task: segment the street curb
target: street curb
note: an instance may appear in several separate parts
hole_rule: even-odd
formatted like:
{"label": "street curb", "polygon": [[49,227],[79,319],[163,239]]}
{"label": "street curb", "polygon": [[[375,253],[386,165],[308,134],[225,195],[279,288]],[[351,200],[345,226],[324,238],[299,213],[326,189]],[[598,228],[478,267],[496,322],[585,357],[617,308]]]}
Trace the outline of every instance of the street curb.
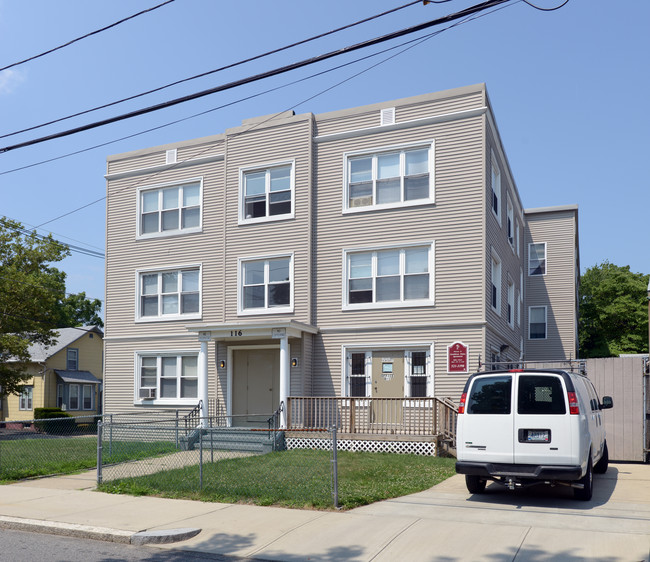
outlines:
{"label": "street curb", "polygon": [[152,544],[165,544],[177,542],[189,539],[200,533],[201,529],[186,528],[157,531],[145,531],[137,532],[85,525],[4,516],[0,516],[0,529],[15,530],[97,540],[125,544],[141,545]]}

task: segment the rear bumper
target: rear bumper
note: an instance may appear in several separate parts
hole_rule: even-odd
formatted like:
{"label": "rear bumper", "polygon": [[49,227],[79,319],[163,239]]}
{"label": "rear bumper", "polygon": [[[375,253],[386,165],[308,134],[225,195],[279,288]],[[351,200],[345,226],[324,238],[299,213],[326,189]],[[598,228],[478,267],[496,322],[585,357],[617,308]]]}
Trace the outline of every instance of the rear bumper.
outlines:
{"label": "rear bumper", "polygon": [[509,477],[520,479],[547,480],[564,480],[568,481],[579,480],[582,476],[582,470],[580,466],[529,465],[517,464],[489,463],[462,461],[456,461],[456,472],[461,474],[481,476],[489,478]]}

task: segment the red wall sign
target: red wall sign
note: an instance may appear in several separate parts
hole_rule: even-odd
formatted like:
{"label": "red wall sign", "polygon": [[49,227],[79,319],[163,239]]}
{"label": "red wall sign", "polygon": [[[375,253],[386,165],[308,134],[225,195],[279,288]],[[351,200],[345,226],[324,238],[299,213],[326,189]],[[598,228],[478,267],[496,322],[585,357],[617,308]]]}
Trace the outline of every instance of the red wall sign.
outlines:
{"label": "red wall sign", "polygon": [[468,373],[468,347],[461,342],[455,342],[448,347],[448,373]]}

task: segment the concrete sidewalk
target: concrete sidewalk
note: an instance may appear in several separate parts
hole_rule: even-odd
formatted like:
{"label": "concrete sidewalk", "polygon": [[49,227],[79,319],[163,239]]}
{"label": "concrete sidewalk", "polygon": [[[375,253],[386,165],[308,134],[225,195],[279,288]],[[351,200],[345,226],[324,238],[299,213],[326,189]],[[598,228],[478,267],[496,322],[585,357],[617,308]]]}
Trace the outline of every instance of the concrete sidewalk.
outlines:
{"label": "concrete sidewalk", "polygon": [[532,561],[545,560],[595,560],[650,561],[650,465],[612,464],[606,475],[596,476],[594,496],[591,502],[577,502],[568,488],[534,488],[513,493],[491,483],[485,495],[471,496],[466,490],[463,477],[457,475],[426,491],[345,512],[325,512],[103,494],[94,491],[94,473],[36,480],[0,487],[0,527],[48,532],[138,544],[138,538],[155,536],[183,538],[194,529],[201,531],[192,538],[171,544],[151,544],[151,548],[183,550],[274,560],[357,560],[361,561],[488,560]]}

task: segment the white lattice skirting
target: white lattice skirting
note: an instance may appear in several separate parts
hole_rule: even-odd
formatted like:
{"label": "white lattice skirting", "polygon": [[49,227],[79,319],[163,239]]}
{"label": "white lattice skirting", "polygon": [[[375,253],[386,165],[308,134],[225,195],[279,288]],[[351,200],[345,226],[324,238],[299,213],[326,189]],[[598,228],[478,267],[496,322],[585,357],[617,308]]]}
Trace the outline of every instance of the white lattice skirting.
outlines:
{"label": "white lattice skirting", "polygon": [[[342,439],[337,441],[337,449],[340,450],[354,452],[379,452],[405,454],[414,454],[428,456],[435,456],[436,450],[436,446],[434,442],[422,442],[410,441],[406,442],[394,441],[371,441]],[[312,449],[331,450],[331,441],[326,439],[302,438],[286,437],[286,449]]]}

